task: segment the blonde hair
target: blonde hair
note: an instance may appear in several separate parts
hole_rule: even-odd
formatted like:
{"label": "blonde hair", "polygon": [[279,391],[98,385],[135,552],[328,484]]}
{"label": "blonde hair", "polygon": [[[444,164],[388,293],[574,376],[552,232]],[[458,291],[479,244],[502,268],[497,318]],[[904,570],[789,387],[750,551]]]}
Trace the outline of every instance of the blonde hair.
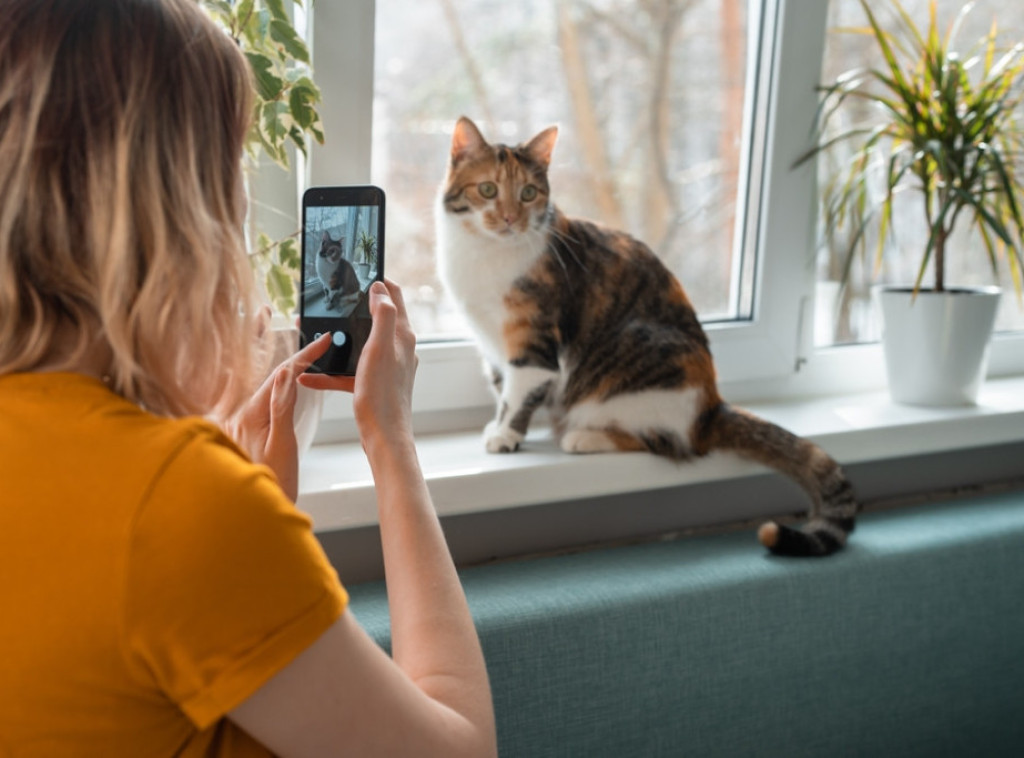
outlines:
{"label": "blonde hair", "polygon": [[248,64],[234,42],[208,19],[193,0],[0,0],[0,181],[0,375],[45,367],[68,368],[100,349],[111,356],[107,372],[116,391],[154,412],[169,415],[206,413],[226,397],[250,387],[257,358],[254,340],[252,278],[244,243],[245,194],[240,162],[252,104],[252,86]]}

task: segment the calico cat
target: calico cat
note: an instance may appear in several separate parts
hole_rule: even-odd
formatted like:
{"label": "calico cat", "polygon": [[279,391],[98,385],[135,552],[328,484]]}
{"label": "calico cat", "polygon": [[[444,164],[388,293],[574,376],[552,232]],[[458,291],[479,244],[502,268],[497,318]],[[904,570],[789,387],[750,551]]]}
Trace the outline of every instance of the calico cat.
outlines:
{"label": "calico cat", "polygon": [[769,521],[760,527],[759,540],[774,553],[790,555],[826,555],[844,547],[858,508],[851,486],[837,462],[816,445],[721,400],[707,337],[680,283],[646,245],[625,233],[563,215],[552,202],[547,172],[558,128],[547,128],[529,141],[514,147],[487,143],[473,122],[463,116],[455,127],[446,177],[437,202],[438,274],[470,325],[499,395],[496,417],[484,432],[488,452],[514,452],[522,442],[535,409],[547,404],[560,445],[567,452],[648,451],[680,461],[716,450],[730,451],[779,470],[800,485],[813,501],[809,521],[798,530]]}
{"label": "calico cat", "polygon": [[316,258],[316,272],[325,289],[325,303],[327,309],[344,310],[346,306],[355,303],[359,298],[361,286],[358,276],[354,268],[343,256],[342,240],[334,240],[327,231],[324,231],[321,240],[321,245]]}

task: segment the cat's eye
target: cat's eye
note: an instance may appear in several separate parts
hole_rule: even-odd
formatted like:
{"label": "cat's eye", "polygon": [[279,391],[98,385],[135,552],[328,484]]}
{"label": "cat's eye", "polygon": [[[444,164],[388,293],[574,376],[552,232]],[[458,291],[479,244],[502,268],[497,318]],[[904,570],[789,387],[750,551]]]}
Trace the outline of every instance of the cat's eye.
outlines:
{"label": "cat's eye", "polygon": [[477,185],[477,190],[482,197],[486,199],[491,199],[497,196],[498,192],[496,184],[492,182],[482,182]]}
{"label": "cat's eye", "polygon": [[531,184],[528,184],[521,190],[520,197],[523,202],[529,202],[537,198],[538,192],[537,187]]}

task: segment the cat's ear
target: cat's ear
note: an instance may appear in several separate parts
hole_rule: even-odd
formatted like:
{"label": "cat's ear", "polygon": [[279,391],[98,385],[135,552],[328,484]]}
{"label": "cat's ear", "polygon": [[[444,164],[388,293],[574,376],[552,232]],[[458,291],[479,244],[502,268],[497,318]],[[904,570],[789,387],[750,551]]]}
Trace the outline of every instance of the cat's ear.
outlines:
{"label": "cat's ear", "polygon": [[462,116],[457,122],[453,134],[451,146],[451,160],[453,164],[458,162],[467,155],[488,145],[477,127],[469,118]]}
{"label": "cat's ear", "polygon": [[529,141],[525,146],[526,152],[535,160],[547,168],[550,162],[558,133],[558,126],[551,126],[541,132]]}
{"label": "cat's ear", "polygon": [[324,230],[322,234],[322,242],[327,242],[332,241],[329,234],[327,230]]}

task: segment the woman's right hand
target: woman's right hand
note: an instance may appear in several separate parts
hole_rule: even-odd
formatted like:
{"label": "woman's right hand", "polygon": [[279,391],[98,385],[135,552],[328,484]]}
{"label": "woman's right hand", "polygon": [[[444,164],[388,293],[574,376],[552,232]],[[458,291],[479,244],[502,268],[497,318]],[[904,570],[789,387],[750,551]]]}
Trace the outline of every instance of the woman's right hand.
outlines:
{"label": "woman's right hand", "polygon": [[302,374],[298,380],[305,386],[317,389],[330,389],[353,392],[353,409],[364,447],[375,446],[380,441],[410,439],[412,432],[412,391],[418,359],[415,353],[416,338],[411,328],[400,286],[390,280],[373,283],[369,290],[369,306],[373,321],[371,331],[360,357],[355,377],[332,376],[321,374]]}

